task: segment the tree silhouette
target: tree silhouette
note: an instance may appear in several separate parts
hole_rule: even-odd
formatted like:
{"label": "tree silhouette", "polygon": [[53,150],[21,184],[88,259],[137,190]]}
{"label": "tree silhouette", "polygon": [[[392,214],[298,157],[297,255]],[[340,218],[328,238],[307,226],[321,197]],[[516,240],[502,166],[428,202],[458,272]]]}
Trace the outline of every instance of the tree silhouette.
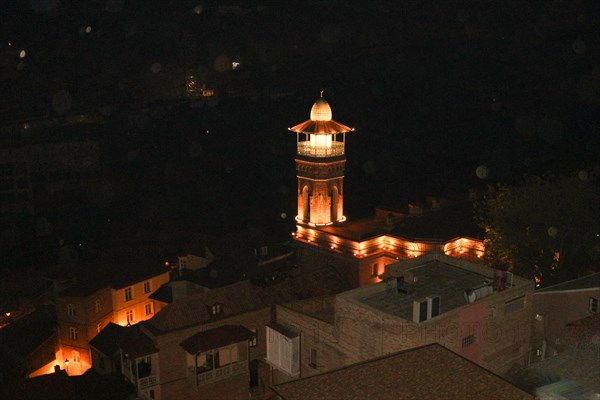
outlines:
{"label": "tree silhouette", "polygon": [[476,218],[479,225],[485,229],[486,263],[495,268],[508,269],[519,275],[535,280],[538,285],[547,285],[576,277],[598,268],[600,257],[600,187],[598,183],[598,168],[594,171],[583,171],[567,176],[529,176],[517,185],[502,185],[491,188],[485,197],[476,204]]}

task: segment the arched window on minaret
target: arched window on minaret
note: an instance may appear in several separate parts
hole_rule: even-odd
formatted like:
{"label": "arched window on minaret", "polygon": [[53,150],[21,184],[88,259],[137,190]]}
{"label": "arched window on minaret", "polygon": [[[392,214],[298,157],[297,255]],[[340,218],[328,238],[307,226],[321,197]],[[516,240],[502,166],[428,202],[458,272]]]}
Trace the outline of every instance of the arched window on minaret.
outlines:
{"label": "arched window on minaret", "polygon": [[308,186],[304,186],[303,190],[302,191],[302,202],[301,219],[305,221],[309,221],[310,219],[310,191]]}
{"label": "arched window on minaret", "polygon": [[331,217],[332,221],[336,221],[339,219],[338,216],[339,193],[337,186],[333,186],[331,193]]}

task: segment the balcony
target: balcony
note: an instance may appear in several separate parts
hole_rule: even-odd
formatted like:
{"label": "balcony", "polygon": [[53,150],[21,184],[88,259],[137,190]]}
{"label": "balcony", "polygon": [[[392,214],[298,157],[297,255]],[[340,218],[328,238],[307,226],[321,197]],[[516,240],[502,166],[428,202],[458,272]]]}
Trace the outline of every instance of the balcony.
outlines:
{"label": "balcony", "polygon": [[153,386],[158,384],[158,380],[157,376],[152,375],[154,376],[143,377],[145,378],[140,378],[137,385],[139,390],[142,390],[151,386]]}
{"label": "balcony", "polygon": [[297,151],[298,155],[301,155],[313,157],[322,157],[320,158],[339,156],[344,155],[344,148],[345,143],[343,142],[332,141],[326,145],[316,145],[310,141],[298,141],[297,146]]}
{"label": "balcony", "polygon": [[199,386],[225,379],[234,376],[241,375],[248,371],[248,361],[246,360],[234,362],[227,365],[206,371],[204,368],[200,367],[196,368],[196,376],[194,376],[194,367],[189,367],[188,381],[191,383]]}

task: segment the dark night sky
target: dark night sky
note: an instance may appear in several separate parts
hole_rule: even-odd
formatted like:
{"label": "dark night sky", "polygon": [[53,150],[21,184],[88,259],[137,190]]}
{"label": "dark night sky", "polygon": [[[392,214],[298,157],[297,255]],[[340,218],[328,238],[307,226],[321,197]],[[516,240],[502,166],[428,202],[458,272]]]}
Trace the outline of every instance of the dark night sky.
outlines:
{"label": "dark night sky", "polygon": [[[514,182],[526,174],[565,173],[597,164],[600,147],[600,3],[595,0],[560,0],[330,1],[283,2],[273,5],[258,1],[230,1],[24,0],[3,2],[1,18],[0,116],[3,126],[32,119],[98,112],[106,122],[90,132],[103,145],[98,173],[105,183],[95,201],[88,196],[61,211],[46,211],[56,222],[77,208],[80,218],[110,218],[163,229],[175,220],[182,227],[225,226],[229,228],[271,220],[290,228],[295,207],[294,138],[285,128],[308,118],[310,108],[322,88],[333,109],[334,119],[358,129],[347,137],[346,207],[351,216],[369,213],[376,204],[400,205],[431,195],[460,193],[495,182]],[[217,97],[207,103],[187,98],[184,90],[186,70],[216,90]],[[229,66],[233,60],[241,63],[234,71]],[[19,49],[26,49],[26,58],[19,59]],[[240,9],[217,6],[242,4]]]}

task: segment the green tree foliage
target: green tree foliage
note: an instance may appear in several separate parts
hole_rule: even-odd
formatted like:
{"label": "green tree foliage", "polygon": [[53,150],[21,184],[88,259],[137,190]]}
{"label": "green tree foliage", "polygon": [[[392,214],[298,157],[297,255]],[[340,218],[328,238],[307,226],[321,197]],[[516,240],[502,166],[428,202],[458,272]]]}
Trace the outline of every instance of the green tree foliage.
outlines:
{"label": "green tree foliage", "polygon": [[492,267],[510,270],[519,275],[532,279],[539,280],[540,285],[547,285],[574,278],[592,269],[598,268],[600,257],[600,187],[598,183],[598,169],[592,172],[583,171],[567,176],[537,176],[527,177],[519,185],[502,185],[491,189],[481,201],[476,204],[476,216],[478,223],[485,231],[486,263]]}

